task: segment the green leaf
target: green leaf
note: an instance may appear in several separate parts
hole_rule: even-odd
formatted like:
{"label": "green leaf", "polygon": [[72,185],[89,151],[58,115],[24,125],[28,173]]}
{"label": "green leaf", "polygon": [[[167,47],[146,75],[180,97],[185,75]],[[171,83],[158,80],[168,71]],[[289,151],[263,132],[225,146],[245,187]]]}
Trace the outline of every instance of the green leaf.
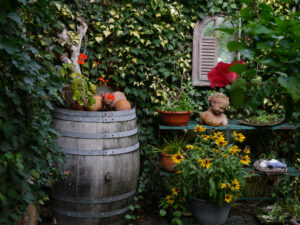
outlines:
{"label": "green leaf", "polygon": [[247,70],[241,73],[243,74],[240,74],[244,77],[245,77],[251,80],[252,79],[256,76],[257,71],[254,69],[249,69],[251,70]]}
{"label": "green leaf", "polygon": [[242,49],[244,47],[243,44],[237,41],[232,41],[227,44],[228,49],[230,52]]}
{"label": "green leaf", "polygon": [[246,64],[237,63],[233,65],[229,68],[230,73],[231,72],[234,72],[238,74],[242,74],[242,73],[245,69],[247,66]]}
{"label": "green leaf", "polygon": [[215,30],[216,30],[227,33],[232,34],[234,33],[234,28],[215,28]]}
{"label": "green leaf", "polygon": [[20,17],[17,13],[10,13],[8,16],[8,18],[12,19],[14,21],[20,25],[22,24],[22,21]]}
{"label": "green leaf", "polygon": [[262,25],[256,24],[258,25],[253,26],[251,30],[251,32],[253,32],[255,34],[272,34],[272,31],[266,27]]}
{"label": "green leaf", "polygon": [[300,78],[299,76],[295,77],[296,76],[290,77],[284,77],[282,76],[278,78],[278,81],[281,86],[284,87],[291,96],[295,102],[299,101],[300,99]]}
{"label": "green leaf", "polygon": [[249,49],[241,49],[240,52],[241,55],[244,56],[249,59],[253,59],[253,58],[255,54],[255,52],[253,50]]}
{"label": "green leaf", "polygon": [[162,216],[162,217],[166,215],[167,213],[165,209],[161,209],[159,212],[160,216]]}
{"label": "green leaf", "polygon": [[244,97],[245,93],[244,92],[243,85],[245,84],[245,80],[242,78],[238,78],[237,80],[233,82],[230,93],[230,99],[233,106],[237,109],[242,105],[244,101]]}
{"label": "green leaf", "polygon": [[132,219],[132,216],[130,214],[126,214],[125,219],[130,220]]}

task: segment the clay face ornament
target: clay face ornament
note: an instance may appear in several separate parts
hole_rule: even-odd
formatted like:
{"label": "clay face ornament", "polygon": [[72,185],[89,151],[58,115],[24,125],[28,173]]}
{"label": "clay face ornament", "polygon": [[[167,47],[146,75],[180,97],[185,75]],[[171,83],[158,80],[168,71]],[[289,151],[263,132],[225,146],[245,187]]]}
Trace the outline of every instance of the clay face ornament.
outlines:
{"label": "clay face ornament", "polygon": [[206,111],[200,114],[200,123],[203,124],[214,126],[226,126],[228,122],[227,123],[227,118],[225,114],[223,112],[225,111],[229,104],[229,98],[225,95],[221,93],[217,93],[212,96],[209,96],[208,99],[211,103],[211,104],[210,108]]}

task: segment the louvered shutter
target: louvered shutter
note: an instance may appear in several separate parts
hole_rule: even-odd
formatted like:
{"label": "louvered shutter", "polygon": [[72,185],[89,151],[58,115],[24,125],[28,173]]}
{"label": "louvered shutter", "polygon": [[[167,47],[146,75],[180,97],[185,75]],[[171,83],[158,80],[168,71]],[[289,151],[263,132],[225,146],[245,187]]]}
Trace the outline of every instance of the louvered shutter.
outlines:
{"label": "louvered shutter", "polygon": [[192,76],[193,86],[210,86],[210,83],[207,77],[207,73],[217,64],[217,48],[218,50],[217,41],[217,34],[213,37],[202,36],[203,30],[208,23],[215,20],[215,26],[217,26],[219,16],[214,17],[209,17],[202,21],[198,21],[194,29],[193,40],[193,53]]}

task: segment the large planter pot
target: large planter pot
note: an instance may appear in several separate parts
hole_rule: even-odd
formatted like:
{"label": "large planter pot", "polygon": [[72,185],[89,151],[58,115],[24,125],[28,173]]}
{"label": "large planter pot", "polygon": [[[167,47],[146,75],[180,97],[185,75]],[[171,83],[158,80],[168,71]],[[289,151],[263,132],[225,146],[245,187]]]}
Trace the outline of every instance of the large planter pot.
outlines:
{"label": "large planter pot", "polygon": [[161,152],[161,168],[169,172],[173,172],[175,171],[173,167],[175,164],[172,159],[173,154],[169,154],[164,152]]}
{"label": "large planter pot", "polygon": [[138,179],[140,158],[135,109],[124,111],[91,112],[87,111],[76,111],[61,109],[56,109],[54,116],[54,127],[61,135],[57,141],[62,150],[66,155],[66,162],[60,162],[58,165],[62,172],[66,173],[66,178],[58,181],[54,186],[52,197],[52,208],[58,224],[63,225],[111,225],[124,224],[124,216],[128,210],[136,190]]}
{"label": "large planter pot", "polygon": [[159,112],[161,116],[161,120],[163,123],[163,124],[171,126],[186,126],[190,119],[190,116],[193,111],[181,111],[177,112],[167,111],[161,111],[159,108],[158,111]]}
{"label": "large planter pot", "polygon": [[222,206],[218,206],[217,204],[211,203],[205,200],[197,198],[194,197],[191,202],[192,213],[194,218],[196,222],[202,225],[219,225],[225,223],[228,217],[229,212],[231,207],[231,204],[224,203]]}

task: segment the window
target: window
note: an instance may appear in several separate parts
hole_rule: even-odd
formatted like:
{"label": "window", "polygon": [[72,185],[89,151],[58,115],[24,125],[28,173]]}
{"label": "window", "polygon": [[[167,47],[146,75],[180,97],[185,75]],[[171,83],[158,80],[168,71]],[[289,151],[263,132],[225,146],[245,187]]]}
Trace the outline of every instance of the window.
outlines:
{"label": "window", "polygon": [[232,27],[231,23],[226,20],[223,15],[216,15],[218,16],[208,17],[202,21],[198,21],[195,26],[194,30],[193,39],[193,51],[192,76],[193,86],[210,86],[210,83],[207,77],[207,72],[209,72],[218,62],[222,61],[228,63],[232,62],[234,57],[233,53],[228,52],[227,43],[233,39],[233,36],[227,33],[214,30],[217,27],[221,27],[225,28]]}

